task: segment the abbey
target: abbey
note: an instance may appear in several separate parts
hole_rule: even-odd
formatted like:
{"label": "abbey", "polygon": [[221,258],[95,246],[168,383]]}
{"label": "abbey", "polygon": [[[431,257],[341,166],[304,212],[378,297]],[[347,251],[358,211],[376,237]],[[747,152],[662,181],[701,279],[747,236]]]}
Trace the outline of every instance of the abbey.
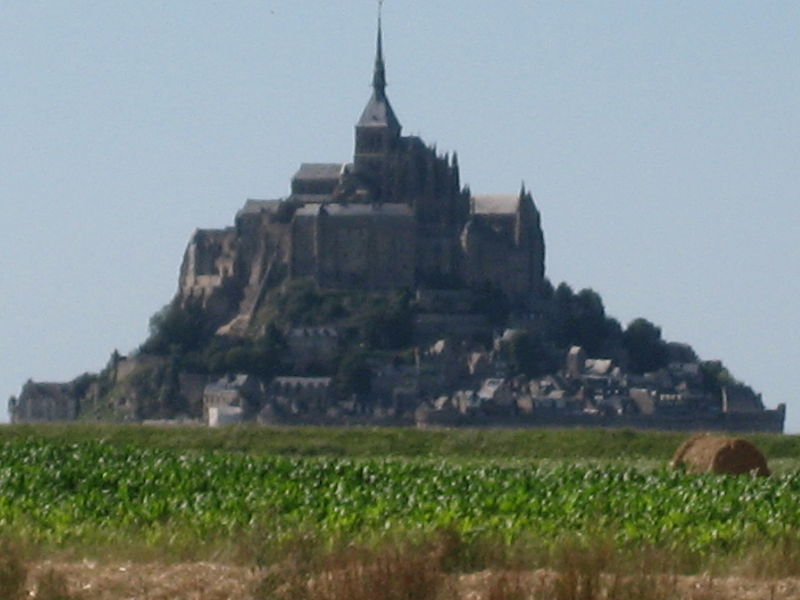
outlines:
{"label": "abbey", "polygon": [[352,163],[302,164],[291,181],[291,195],[280,200],[249,200],[237,215],[234,227],[221,230],[197,230],[188,245],[181,271],[179,297],[184,301],[200,301],[207,312],[217,317],[221,333],[245,330],[269,287],[282,279],[310,278],[322,289],[392,290],[397,289],[473,289],[492,286],[503,291],[514,309],[528,312],[540,294],[544,276],[544,244],[539,214],[531,195],[524,188],[516,195],[474,195],[461,185],[457,156],[439,155],[418,137],[402,135],[402,127],[387,97],[381,28],[379,24],[371,95],[355,127],[355,147]]}

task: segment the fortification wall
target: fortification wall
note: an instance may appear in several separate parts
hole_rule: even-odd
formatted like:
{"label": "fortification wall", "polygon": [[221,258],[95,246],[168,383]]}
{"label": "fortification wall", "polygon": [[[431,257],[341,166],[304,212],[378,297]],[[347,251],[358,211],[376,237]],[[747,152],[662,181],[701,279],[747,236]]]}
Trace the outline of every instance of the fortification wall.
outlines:
{"label": "fortification wall", "polygon": [[302,215],[296,215],[291,226],[290,274],[292,278],[315,277],[317,272],[317,234],[316,217]]}
{"label": "fortification wall", "polygon": [[555,427],[570,428],[575,427],[592,428],[601,427],[677,431],[701,431],[762,432],[783,433],[785,410],[780,408],[776,410],[766,410],[759,414],[747,413],[721,413],[716,415],[644,416],[626,416],[604,417],[595,415],[573,414],[560,414],[556,411],[540,411],[530,415],[487,416],[481,415],[463,415],[453,412],[438,414],[434,412],[427,413],[423,421],[418,422],[418,426],[467,427],[550,428]]}

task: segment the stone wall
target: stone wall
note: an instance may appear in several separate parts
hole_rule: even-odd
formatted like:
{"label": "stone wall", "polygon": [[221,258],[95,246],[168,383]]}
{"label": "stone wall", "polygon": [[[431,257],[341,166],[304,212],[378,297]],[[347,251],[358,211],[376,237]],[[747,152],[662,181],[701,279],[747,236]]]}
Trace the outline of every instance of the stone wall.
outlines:
{"label": "stone wall", "polygon": [[450,412],[426,412],[416,424],[422,427],[500,427],[519,428],[558,427],[569,428],[574,427],[589,428],[600,427],[623,428],[670,431],[698,431],[763,432],[782,433],[785,419],[785,406],[780,404],[777,410],[766,410],[760,413],[721,413],[716,415],[642,416],[616,416],[608,417],[580,414],[567,414],[554,410],[534,410],[532,414],[525,414],[502,416],[466,415]]}
{"label": "stone wall", "polygon": [[541,292],[544,273],[544,244],[538,214],[530,198],[525,196],[514,213],[487,213],[474,215],[463,231],[461,241],[464,256],[463,279],[473,287],[488,282],[498,287],[517,305],[530,307]]}
{"label": "stone wall", "polygon": [[412,213],[403,205],[380,205],[342,208],[334,212],[333,208],[320,212],[317,225],[317,281],[322,287],[335,288],[355,288],[384,290],[414,287],[415,241]]}
{"label": "stone wall", "polygon": [[291,225],[290,263],[289,268],[290,277],[295,278],[311,277],[316,278],[317,272],[317,216],[319,207],[315,206],[299,210],[295,215]]}

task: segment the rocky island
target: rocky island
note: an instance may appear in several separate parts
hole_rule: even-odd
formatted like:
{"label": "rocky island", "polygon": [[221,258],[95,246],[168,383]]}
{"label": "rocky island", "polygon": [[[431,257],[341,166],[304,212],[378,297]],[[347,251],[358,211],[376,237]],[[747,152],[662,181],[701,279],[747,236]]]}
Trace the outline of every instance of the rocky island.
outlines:
{"label": "rocky island", "polygon": [[386,94],[386,73],[379,25],[371,95],[355,127],[355,148],[351,162],[302,164],[292,178],[287,198],[247,200],[230,227],[193,233],[181,264],[177,295],[151,322],[151,336],[129,357],[114,352],[104,369],[66,383],[27,382],[8,407],[13,422],[84,420],[204,423],[213,426],[250,421],[266,424],[345,424],[447,426],[616,426],[670,429],[783,430],[785,407],[766,409],[759,394],[733,377],[720,361],[701,360],[688,344],[663,341],[659,327],[641,318],[624,326],[606,314],[601,297],[589,288],[576,292],[564,282],[555,288],[544,275],[545,246],[539,211],[524,184],[517,194],[475,194],[461,184],[457,154],[441,154],[415,136],[406,136]]}

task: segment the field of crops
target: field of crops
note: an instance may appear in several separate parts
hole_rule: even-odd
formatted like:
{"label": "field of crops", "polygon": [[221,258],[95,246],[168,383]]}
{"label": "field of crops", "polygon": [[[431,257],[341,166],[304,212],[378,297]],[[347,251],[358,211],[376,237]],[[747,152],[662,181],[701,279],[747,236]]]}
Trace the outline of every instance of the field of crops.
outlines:
{"label": "field of crops", "polygon": [[444,528],[459,532],[465,539],[490,538],[510,544],[519,539],[556,540],[567,534],[593,532],[613,536],[619,542],[688,548],[699,553],[732,553],[750,545],[779,540],[800,531],[800,473],[788,473],[770,478],[690,476],[661,469],[636,469],[623,466],[505,465],[475,462],[463,464],[433,459],[370,459],[257,456],[219,452],[190,452],[87,441],[71,443],[48,440],[13,440],[0,445],[0,524],[5,532],[50,547],[69,547],[103,539],[112,543],[132,538],[167,545],[179,536],[186,543],[231,539],[256,530],[273,540],[309,529],[326,538],[366,539],[394,532],[425,532]]}

